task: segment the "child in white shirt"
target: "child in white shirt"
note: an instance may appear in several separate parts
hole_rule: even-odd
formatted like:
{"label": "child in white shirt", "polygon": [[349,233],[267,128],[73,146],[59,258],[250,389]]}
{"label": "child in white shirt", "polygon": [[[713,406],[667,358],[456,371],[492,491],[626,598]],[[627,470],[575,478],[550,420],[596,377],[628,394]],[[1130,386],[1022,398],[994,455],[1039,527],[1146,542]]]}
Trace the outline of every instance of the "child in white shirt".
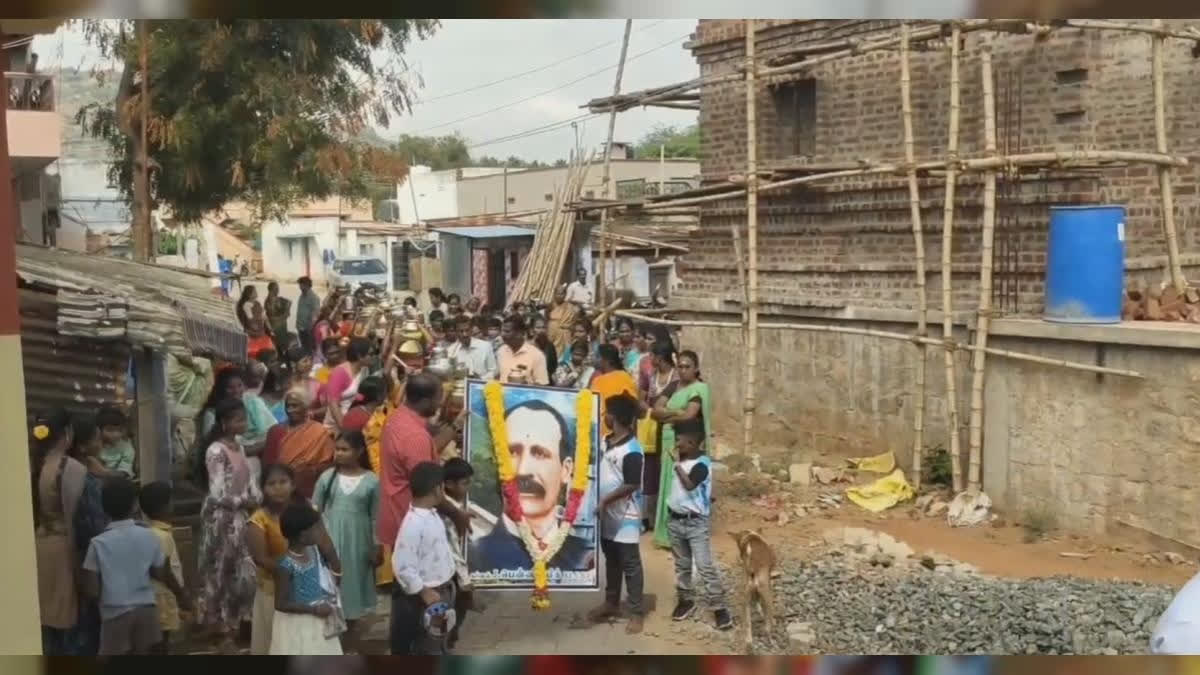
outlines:
{"label": "child in white shirt", "polygon": [[392,562],[396,585],[393,595],[391,626],[391,651],[393,655],[439,655],[446,654],[448,633],[454,628],[455,616],[454,579],[457,570],[452,549],[442,521],[435,508],[444,499],[442,466],[431,462],[423,462],[413,469],[410,479],[413,502],[403,520],[396,539]]}

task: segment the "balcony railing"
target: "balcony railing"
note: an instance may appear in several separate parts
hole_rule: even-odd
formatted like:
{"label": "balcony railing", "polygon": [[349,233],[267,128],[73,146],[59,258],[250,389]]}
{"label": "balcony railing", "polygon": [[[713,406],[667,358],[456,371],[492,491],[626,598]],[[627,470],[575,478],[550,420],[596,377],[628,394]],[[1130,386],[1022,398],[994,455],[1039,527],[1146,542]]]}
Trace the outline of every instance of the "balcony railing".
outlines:
{"label": "balcony railing", "polygon": [[53,84],[54,78],[50,75],[38,73],[5,72],[4,76],[7,89],[7,110],[40,111],[53,112],[55,107]]}

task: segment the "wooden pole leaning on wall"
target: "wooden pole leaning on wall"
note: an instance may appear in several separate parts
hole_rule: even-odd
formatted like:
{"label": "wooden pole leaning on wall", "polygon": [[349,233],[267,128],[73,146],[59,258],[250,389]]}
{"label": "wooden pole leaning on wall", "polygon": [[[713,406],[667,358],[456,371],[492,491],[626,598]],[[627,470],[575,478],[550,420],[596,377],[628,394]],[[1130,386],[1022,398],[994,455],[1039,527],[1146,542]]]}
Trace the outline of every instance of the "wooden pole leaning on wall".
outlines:
{"label": "wooden pole leaning on wall", "polygon": [[[951,34],[950,64],[949,114],[946,169],[942,232],[941,269],[942,320],[942,338],[949,344],[953,338],[952,257],[954,210],[957,175],[958,140],[960,119],[960,61],[961,31],[956,25]],[[961,492],[961,455],[957,391],[957,382],[954,349],[943,349],[948,437],[948,449],[952,462],[952,474],[957,481],[953,486],[955,493]]]}
{"label": "wooden pole leaning on wall", "polygon": [[[1185,293],[1187,284],[1181,266],[1174,208],[1172,167],[1160,166],[1158,170],[1160,187],[1161,205],[1169,269],[1172,284],[1180,294]],[[1168,148],[1165,118],[1164,45],[1166,38],[1161,34],[1153,34],[1152,39],[1152,68],[1154,103],[1154,116],[1157,151],[1165,154]],[[1163,26],[1162,19],[1154,19],[1154,28],[1161,30]]]}
{"label": "wooden pole leaning on wall", "polygon": [[[910,25],[906,22],[901,24],[900,65],[900,88],[901,92],[905,158],[916,267],[917,317],[917,335],[923,337],[927,335],[928,306],[926,288],[925,254],[921,210],[920,194],[915,163],[915,138],[912,115]],[[915,345],[918,351],[915,379],[916,395],[913,420],[912,472],[911,480],[915,488],[919,489],[921,480],[921,461],[924,450],[924,424],[926,393],[927,349],[925,344],[919,342]]]}
{"label": "wooden pole leaning on wall", "polygon": [[[607,301],[608,268],[610,261],[606,255],[610,248],[607,233],[609,214],[607,209],[601,212],[600,264],[596,291],[600,306]],[[616,118],[618,111],[614,105],[610,113],[603,165],[602,188],[605,199],[612,199],[610,166]],[[622,44],[615,79],[613,93],[614,99],[619,93],[630,39],[632,19],[627,19],[625,23]]]}
{"label": "wooden pole leaning on wall", "polygon": [[[968,490],[976,494],[980,488],[980,470],[982,443],[983,405],[983,389],[985,377],[986,349],[992,309],[991,305],[996,191],[997,174],[995,170],[987,170],[984,176],[984,183],[978,315],[975,340],[975,346],[980,348],[974,351],[969,436],[969,455]],[[981,54],[985,152],[993,155],[997,149],[996,138],[993,71],[991,53],[986,48]]]}
{"label": "wooden pole leaning on wall", "polygon": [[[773,323],[758,323],[758,328],[762,330],[793,330],[822,333],[854,335],[922,343],[927,345],[950,350],[962,350],[971,352],[984,351],[989,355],[1062,368],[1075,371],[1143,379],[1144,375],[1137,371],[1063,360],[1008,350],[960,343],[910,334],[871,329],[822,324]],[[739,323],[700,320],[673,320],[660,318],[647,313],[624,310],[615,310],[611,314],[632,319],[640,322],[675,327],[715,328],[740,329],[743,325]]]}
{"label": "wooden pole leaning on wall", "polygon": [[746,287],[747,299],[745,329],[747,344],[743,429],[743,453],[752,453],[752,447],[756,401],[756,375],[758,356],[758,283],[757,240],[757,124],[755,46],[755,21],[747,18],[745,25],[746,76],[747,177],[746,190],[747,218],[747,272]]}

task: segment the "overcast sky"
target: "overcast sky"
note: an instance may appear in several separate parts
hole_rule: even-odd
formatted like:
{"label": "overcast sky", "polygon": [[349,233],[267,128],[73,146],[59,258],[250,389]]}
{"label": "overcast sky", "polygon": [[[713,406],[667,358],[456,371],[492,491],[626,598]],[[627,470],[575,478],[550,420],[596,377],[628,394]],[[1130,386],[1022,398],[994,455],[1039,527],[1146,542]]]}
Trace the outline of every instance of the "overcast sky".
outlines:
{"label": "overcast sky", "polygon": [[[389,128],[378,131],[386,137],[400,134],[441,135],[459,131],[474,144],[473,155],[510,156],[550,161],[567,156],[576,138],[569,121],[587,114],[580,106],[591,98],[611,95],[624,21],[618,20],[447,20],[430,39],[413,43],[405,57],[419,87],[412,114],[393,119]],[[682,45],[697,25],[694,19],[634,20],[623,84],[626,91],[686,80],[698,75],[698,66]],[[56,34],[36,38],[33,44],[41,69],[93,67],[97,55],[77,32],[62,29]],[[651,108],[618,114],[615,139],[635,141],[657,124],[684,125],[695,123],[695,112]],[[579,136],[585,147],[599,147],[606,137],[606,115],[578,121]],[[548,127],[546,131],[503,142],[489,143],[494,140]]]}
{"label": "overcast sky", "polygon": [[[413,74],[417,102],[411,115],[401,116],[379,132],[387,138],[403,133],[438,135],[459,132],[471,141],[473,155],[516,156],[547,161],[565,157],[576,142],[571,121],[587,114],[580,106],[590,99],[611,94],[624,23],[622,19],[524,20],[490,20],[445,20],[434,37],[414,43],[404,56]],[[635,19],[621,90],[629,91],[687,80],[698,76],[698,67],[683,44],[696,27],[696,19]],[[756,0],[740,10],[789,16],[806,13],[809,18],[887,16],[887,4],[881,0]],[[62,28],[57,34],[35,38],[34,49],[40,56],[40,67],[93,67],[96,57],[79,33]],[[696,122],[695,112],[653,108],[631,110],[618,115],[614,140],[634,142],[658,125],[684,126]],[[961,16],[969,0],[912,0],[904,6],[910,18]],[[653,6],[668,13],[675,3],[677,15],[684,13],[727,16],[733,7],[724,2],[724,10],[709,0],[688,0],[686,9],[678,0],[661,1]],[[579,139],[587,149],[602,146],[607,132],[607,115],[577,120]],[[638,12],[639,0],[610,0],[610,10]]]}

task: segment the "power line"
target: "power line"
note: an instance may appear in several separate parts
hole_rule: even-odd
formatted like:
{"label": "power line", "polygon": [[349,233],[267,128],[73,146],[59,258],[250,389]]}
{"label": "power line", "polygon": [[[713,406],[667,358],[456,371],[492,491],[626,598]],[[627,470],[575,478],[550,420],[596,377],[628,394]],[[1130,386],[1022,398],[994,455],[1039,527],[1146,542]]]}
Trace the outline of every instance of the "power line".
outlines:
{"label": "power line", "polygon": [[[476,91],[542,71],[572,60],[584,55],[589,54],[619,42],[619,40],[611,40],[592,48],[536,68],[512,75],[501,79],[419,101],[421,103],[428,103]],[[636,32],[641,32],[665,22],[666,18],[641,27]]]}
{"label": "power line", "polygon": [[523,138],[561,129],[569,127],[572,124],[598,116],[598,114],[590,113],[536,127],[512,134],[469,145],[467,149],[473,149],[490,145],[518,140]]}
{"label": "power line", "polygon": [[[454,120],[422,129],[413,133],[413,135],[422,135],[430,131],[484,116],[546,95],[604,73],[616,67],[615,64],[570,81],[530,96],[487,110]],[[630,61],[676,43],[689,35],[689,33],[672,39],[657,46],[630,57],[626,61]]]}

